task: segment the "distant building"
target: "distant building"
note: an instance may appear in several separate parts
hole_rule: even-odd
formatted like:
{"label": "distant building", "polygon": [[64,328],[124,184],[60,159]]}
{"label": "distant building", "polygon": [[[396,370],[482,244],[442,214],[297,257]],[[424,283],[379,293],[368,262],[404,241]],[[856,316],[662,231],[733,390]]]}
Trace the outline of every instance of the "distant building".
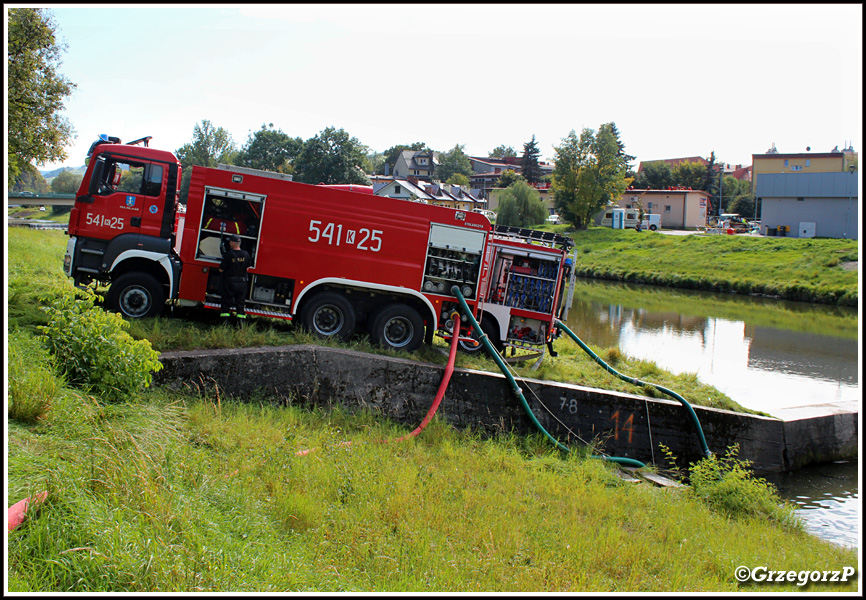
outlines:
{"label": "distant building", "polygon": [[373,195],[395,198],[410,201],[421,202],[438,206],[444,206],[468,212],[485,207],[485,202],[469,191],[457,185],[426,182],[413,178],[406,179],[393,179],[389,180],[381,179],[373,182]]}
{"label": "distant building", "polygon": [[393,178],[389,180],[377,180],[373,182],[373,191],[374,195],[424,203],[432,203],[433,197],[424,190],[421,184],[416,181],[412,181]]}
{"label": "distant building", "polygon": [[779,233],[780,227],[787,227],[785,234],[795,237],[822,237],[858,239],[859,215],[858,172],[853,170],[844,172],[802,173],[798,171],[785,173],[765,173],[758,175],[756,183],[756,195],[761,201],[761,234]]}
{"label": "distant building", "polygon": [[774,144],[765,154],[752,154],[752,190],[756,190],[758,178],[762,175],[788,173],[797,174],[818,173],[847,172],[851,166],[856,165],[857,159],[857,154],[850,146],[841,151],[835,148],[829,152],[779,153]]}
{"label": "distant building", "polygon": [[[478,189],[481,197],[490,200],[490,194],[496,187],[500,176],[507,171],[511,170],[518,174],[522,174],[522,157],[509,156],[501,158],[495,157],[468,157],[474,173],[470,177],[473,189]],[[542,177],[553,173],[554,163],[539,161]],[[542,195],[550,188],[548,183],[540,183],[535,186]]]}
{"label": "distant building", "polygon": [[629,189],[623,195],[618,202],[599,212],[594,219],[595,224],[600,224],[605,212],[613,207],[626,208],[638,208],[641,204],[646,214],[660,214],[662,228],[671,229],[693,229],[705,227],[712,205],[709,193],[705,191],[677,188],[663,190]]}
{"label": "distant building", "polygon": [[413,177],[419,180],[432,181],[433,179],[435,167],[438,163],[438,153],[428,150],[419,151],[403,150],[395,162],[393,175],[397,178],[407,179]]}

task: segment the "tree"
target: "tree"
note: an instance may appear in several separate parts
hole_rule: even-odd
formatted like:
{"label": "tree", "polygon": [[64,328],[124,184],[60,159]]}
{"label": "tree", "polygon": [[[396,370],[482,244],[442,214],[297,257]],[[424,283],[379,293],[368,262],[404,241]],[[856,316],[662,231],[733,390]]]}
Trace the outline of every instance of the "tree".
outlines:
{"label": "tree", "polygon": [[516,152],[513,147],[504,145],[500,145],[493,150],[488,153],[488,157],[495,158],[515,157],[517,156]]}
{"label": "tree", "polygon": [[13,192],[29,191],[38,194],[49,193],[50,189],[42,174],[30,162],[21,164],[18,173],[14,180],[11,187]]}
{"label": "tree", "polygon": [[429,148],[425,142],[417,142],[409,145],[397,145],[390,148],[384,152],[384,159],[383,163],[378,170],[378,174],[385,174],[385,165],[388,165],[388,174],[393,174],[396,163],[400,155],[404,150],[419,151],[428,150]]}
{"label": "tree", "polygon": [[457,173],[464,174],[468,179],[473,173],[470,160],[463,150],[464,145],[455,145],[454,149],[439,155],[439,163],[436,168],[436,178],[440,181],[446,181]]}
{"label": "tree", "polygon": [[196,124],[193,133],[193,139],[191,143],[184,144],[181,148],[177,149],[176,154],[184,170],[193,165],[215,167],[220,163],[231,164],[237,153],[236,146],[229,132],[221,127],[216,127],[208,120],[202,120],[201,124]]}
{"label": "tree", "polygon": [[61,51],[66,47],[55,40],[56,26],[49,11],[39,8],[8,8],[7,79],[7,96],[8,118],[7,140],[8,160],[7,170],[9,181],[13,181],[24,166],[34,161],[38,164],[65,159],[67,155],[64,146],[75,137],[73,127],[61,113],[65,99],[77,87],[58,72]]}
{"label": "tree", "polygon": [[526,181],[524,177],[512,169],[508,169],[502,173],[495,186],[501,188],[506,188],[518,181]]}
{"label": "tree", "polygon": [[297,181],[313,184],[354,184],[369,185],[370,182],[362,168],[368,148],[360,143],[357,138],[352,137],[342,128],[327,127],[318,134],[305,142],[294,163],[294,174]]}
{"label": "tree", "polygon": [[64,170],[57,175],[52,181],[50,185],[52,192],[58,194],[76,194],[83,178],[83,175]]}
{"label": "tree", "polygon": [[193,140],[176,150],[176,155],[181,164],[183,172],[181,187],[180,202],[186,204],[191,174],[191,167],[195,165],[200,166],[215,167],[220,163],[231,164],[237,152],[234,142],[228,131],[221,127],[216,127],[208,120],[202,120],[201,124],[196,124],[193,133]]}
{"label": "tree", "polygon": [[722,190],[721,194],[722,206],[718,213],[730,212],[739,214],[746,218],[757,218],[757,203],[749,181],[741,181],[730,175],[725,175],[722,179]]}
{"label": "tree", "polygon": [[[51,182],[50,187],[52,193],[61,194],[76,194],[83,178],[83,174],[76,174],[70,171],[64,170],[59,173]],[[52,215],[58,215],[70,213],[72,209],[72,205],[54,205],[52,208]]]}
{"label": "tree", "polygon": [[555,164],[551,186],[554,196],[554,205],[558,214],[565,220],[573,224],[577,224],[582,221],[578,216],[578,177],[584,158],[585,149],[583,149],[575,131],[571,130],[568,136],[562,139],[562,144],[555,148]]}
{"label": "tree", "polygon": [[676,165],[671,169],[673,185],[685,187],[694,190],[701,190],[705,180],[706,167],[703,163],[696,161],[686,161]]}
{"label": "tree", "polygon": [[531,141],[524,144],[524,151],[522,159],[522,174],[526,181],[532,184],[539,182],[542,174],[539,162],[540,151],[537,145],[534,133]]}
{"label": "tree", "polygon": [[543,223],[548,215],[538,192],[535,188],[524,181],[517,181],[501,193],[496,221],[500,225],[520,227],[529,227]]}
{"label": "tree", "polygon": [[712,151],[705,169],[702,180],[699,184],[699,187],[692,189],[699,189],[705,191],[709,191],[712,185],[718,185],[718,173],[722,171],[721,164],[717,164],[717,163],[714,151]]}
{"label": "tree", "polygon": [[561,216],[579,228],[586,228],[597,213],[612,202],[620,198],[628,185],[626,156],[622,152],[614,132],[615,128],[602,125],[597,134],[592,129],[584,128],[579,139],[573,129],[556,150],[556,163],[552,184],[555,205]]}
{"label": "tree", "polygon": [[636,157],[625,153],[625,145],[620,139],[620,134],[614,121],[600,125],[599,133],[609,133],[615,140],[618,148],[617,155],[623,162],[625,164],[626,172],[632,171],[632,165],[630,164]]}
{"label": "tree", "polygon": [[235,159],[234,164],[245,167],[281,173],[292,173],[292,162],[302,148],[304,143],[300,137],[293,138],[279,129],[275,129],[272,122],[266,126],[263,124],[260,130],[250,135],[245,145]]}
{"label": "tree", "polygon": [[468,189],[471,185],[471,179],[462,173],[455,173],[444,183],[458,185]]}
{"label": "tree", "polygon": [[384,153],[372,151],[366,155],[363,167],[365,173],[376,174],[384,174],[385,157]]}
{"label": "tree", "polygon": [[663,161],[655,161],[644,164],[640,174],[635,181],[635,186],[642,189],[650,189],[661,190],[674,185],[673,175],[669,164]]}

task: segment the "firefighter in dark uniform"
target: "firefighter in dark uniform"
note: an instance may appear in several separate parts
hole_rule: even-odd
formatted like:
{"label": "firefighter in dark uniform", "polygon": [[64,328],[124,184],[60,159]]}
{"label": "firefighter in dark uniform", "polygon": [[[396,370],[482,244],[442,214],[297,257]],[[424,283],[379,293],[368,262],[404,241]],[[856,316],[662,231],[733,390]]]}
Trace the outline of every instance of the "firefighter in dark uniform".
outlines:
{"label": "firefighter in dark uniform", "polygon": [[236,311],[236,316],[240,319],[245,319],[244,304],[247,285],[247,271],[251,265],[251,258],[248,252],[240,248],[241,239],[238,235],[234,234],[229,237],[229,246],[223,253],[223,257],[219,270],[222,275],[221,306],[221,317],[229,317],[232,310]]}

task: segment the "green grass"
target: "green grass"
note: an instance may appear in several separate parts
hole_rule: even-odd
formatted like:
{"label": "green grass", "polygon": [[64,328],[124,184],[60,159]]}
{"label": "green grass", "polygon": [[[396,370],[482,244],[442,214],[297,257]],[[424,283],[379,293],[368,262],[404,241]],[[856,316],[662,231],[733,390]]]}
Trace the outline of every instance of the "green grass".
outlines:
{"label": "green grass", "polygon": [[[408,430],[374,413],[355,414],[257,398],[243,402],[214,393],[205,397],[150,388],[117,403],[68,385],[47,353],[38,349],[39,304],[52,304],[57,288],[70,285],[60,269],[65,238],[60,232],[9,229],[9,399],[7,444],[8,488],[10,503],[47,489],[49,499],[8,536],[7,573],[10,592],[409,592],[796,591],[797,584],[737,584],[733,572],[738,565],[768,565],[775,570],[839,569],[856,564],[857,555],[806,534],[796,519],[777,518],[751,509],[779,499],[738,472],[722,490],[663,489],[623,482],[607,463],[574,453],[562,457],[541,435],[486,438],[434,419],[418,438],[385,444]],[[189,344],[213,330],[212,346],[313,341],[285,327],[218,328],[202,320],[159,319],[139,325],[167,345]],[[613,348],[597,350],[619,370],[664,377],[653,364],[630,363]],[[542,367],[558,372],[577,359],[560,347],[562,354]],[[810,584],[808,591],[855,591],[857,582],[844,585]],[[412,358],[445,360],[434,348]],[[372,352],[364,339],[352,347]],[[317,448],[305,457],[297,452]]]}
{"label": "green grass", "polygon": [[746,294],[761,294],[791,300],[857,307],[858,291],[858,269],[848,267],[859,259],[857,240],[780,238],[739,236],[708,236],[700,235],[672,236],[659,233],[593,227],[588,230],[568,233],[574,238],[577,250],[576,271],[580,276],[671,287]]}
{"label": "green grass", "polygon": [[[106,405],[80,394],[77,401],[54,405],[38,426],[9,422],[9,498],[17,499],[46,488],[48,502],[9,535],[8,570],[10,591],[75,592],[277,592],[424,592],[753,591],[798,590],[796,584],[737,584],[733,574],[737,565],[770,565],[774,570],[840,569],[856,564],[856,552],[840,549],[805,533],[799,525],[714,509],[687,488],[675,490],[625,483],[602,461],[555,454],[540,436],[487,439],[452,429],[436,418],[417,439],[383,444],[407,431],[378,416],[214,398],[168,395],[158,389],[126,404]],[[856,590],[856,583],[842,587],[812,584],[811,591]],[[297,451],[318,448],[304,457]]]}

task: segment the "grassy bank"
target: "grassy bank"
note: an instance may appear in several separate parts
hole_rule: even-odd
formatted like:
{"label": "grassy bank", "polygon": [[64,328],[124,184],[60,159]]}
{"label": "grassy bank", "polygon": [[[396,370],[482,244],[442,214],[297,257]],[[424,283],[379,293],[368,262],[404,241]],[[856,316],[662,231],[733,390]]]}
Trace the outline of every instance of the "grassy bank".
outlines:
{"label": "grassy bank", "polygon": [[[749,478],[738,464],[702,463],[690,473],[693,485],[676,490],[623,482],[608,464],[573,453],[564,458],[539,436],[483,439],[469,431],[456,431],[437,419],[416,439],[383,444],[408,430],[377,415],[255,401],[239,402],[218,395],[200,397],[147,388],[119,398],[87,385],[72,385],[38,335],[51,316],[39,307],[57,305],[70,284],[60,271],[65,237],[60,232],[13,229],[9,231],[8,284],[9,293],[7,447],[9,504],[46,489],[49,499],[8,536],[8,589],[13,592],[339,592],[409,592],[798,591],[797,583],[736,582],[735,571],[739,565],[789,571],[838,571],[856,565],[857,555],[809,535],[763,482]],[[213,347],[301,341],[289,326],[234,328],[214,325],[203,319],[159,319],[133,325],[168,346],[209,344]],[[808,591],[856,591],[854,579],[846,584],[809,583]],[[542,367],[553,369],[569,360],[565,354]],[[420,359],[445,359],[429,348]],[[700,486],[701,473],[715,474]],[[318,448],[304,457],[297,451]]]}
{"label": "grassy bank", "polygon": [[675,236],[658,233],[593,227],[586,231],[571,232],[577,247],[576,271],[580,276],[636,283],[642,283],[679,288],[764,295],[797,301],[856,306],[858,297],[858,242],[854,240],[735,236],[727,235],[714,236],[696,235]]}

